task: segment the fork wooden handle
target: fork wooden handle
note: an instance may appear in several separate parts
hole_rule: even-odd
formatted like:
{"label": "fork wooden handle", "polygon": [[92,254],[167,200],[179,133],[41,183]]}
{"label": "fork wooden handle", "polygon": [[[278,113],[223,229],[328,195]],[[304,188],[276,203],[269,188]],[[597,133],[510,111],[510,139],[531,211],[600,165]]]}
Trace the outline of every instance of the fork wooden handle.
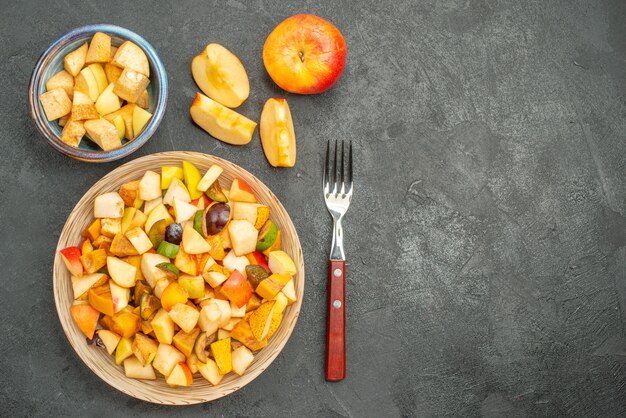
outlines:
{"label": "fork wooden handle", "polygon": [[333,381],[344,380],[346,372],[345,347],[345,261],[341,260],[330,260],[329,265],[328,304],[327,329],[326,364],[326,380]]}

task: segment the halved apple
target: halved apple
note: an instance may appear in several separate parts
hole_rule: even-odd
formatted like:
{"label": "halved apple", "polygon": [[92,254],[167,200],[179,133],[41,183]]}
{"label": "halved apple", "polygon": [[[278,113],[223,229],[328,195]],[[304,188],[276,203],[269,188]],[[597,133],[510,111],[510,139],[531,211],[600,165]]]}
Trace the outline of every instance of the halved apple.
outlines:
{"label": "halved apple", "polygon": [[234,145],[242,145],[247,144],[251,141],[253,133],[257,124],[244,116],[220,104],[201,93],[197,93],[195,99],[190,108],[190,113],[193,121],[212,136],[224,142]]}
{"label": "halved apple", "polygon": [[249,82],[247,74],[240,60],[222,45],[213,43],[206,46],[204,51],[193,59],[191,68],[193,77],[200,89],[209,97],[225,106],[232,108],[238,107],[248,98],[250,90]]}
{"label": "halved apple", "polygon": [[283,98],[269,98],[265,104],[262,111],[260,121],[260,134],[262,146],[266,157],[271,166],[278,167],[294,167],[296,160],[296,140],[292,117],[290,111],[287,101]]}

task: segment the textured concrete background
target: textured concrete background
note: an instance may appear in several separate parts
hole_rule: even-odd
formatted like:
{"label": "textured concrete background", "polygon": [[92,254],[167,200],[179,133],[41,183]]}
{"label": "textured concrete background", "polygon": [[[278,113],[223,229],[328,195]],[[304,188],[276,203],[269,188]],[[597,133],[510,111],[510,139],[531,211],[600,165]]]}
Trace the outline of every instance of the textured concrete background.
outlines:
{"label": "textured concrete background", "polygon": [[[127,416],[147,413],[164,416],[622,416],[626,415],[626,220],[625,216],[626,168],[626,3],[622,0],[503,1],[467,0],[290,2],[227,0],[221,1],[157,2],[2,2],[0,62],[2,82],[0,164],[0,236],[4,237],[0,301],[0,416]],[[270,186],[289,210],[303,242],[307,280],[302,314],[290,341],[272,366],[250,385],[218,402],[186,408],[159,407],[131,399],[102,383],[73,353],[58,323],[52,296],[51,271],[55,245],[64,221],[82,194],[104,174],[131,158],[165,150],[193,150],[214,154],[246,167]],[[113,163],[95,166],[74,161],[54,152],[38,135],[27,113],[26,95],[28,79],[39,54],[57,37],[78,25],[103,22],[123,26],[142,34],[160,53],[170,78],[170,99],[165,118],[154,138],[132,157]],[[287,97],[294,115],[298,142],[298,165],[292,170],[271,169],[264,160],[257,132],[252,143],[242,149],[218,143],[192,124],[187,112],[196,90],[189,70],[190,60],[209,42],[219,42],[241,57],[250,77],[252,93],[240,111],[257,120],[264,100],[272,96]],[[323,144],[330,138],[353,139],[356,150],[356,195],[346,221],[348,265],[348,379],[331,385],[323,380],[326,262],[331,223],[320,196]],[[306,11],[328,18],[342,30],[348,43],[348,64],[342,80],[327,94],[309,97],[287,95],[271,83],[262,66],[261,53],[264,38],[284,17]]]}

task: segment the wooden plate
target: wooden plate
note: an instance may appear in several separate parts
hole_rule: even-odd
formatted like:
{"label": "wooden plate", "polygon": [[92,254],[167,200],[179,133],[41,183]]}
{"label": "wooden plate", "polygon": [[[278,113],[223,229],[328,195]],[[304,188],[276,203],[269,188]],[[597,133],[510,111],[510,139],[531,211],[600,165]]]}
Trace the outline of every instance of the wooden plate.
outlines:
{"label": "wooden plate", "polygon": [[[304,270],[302,250],[297,233],[291,220],[285,209],[273,193],[257,178],[237,165],[217,157],[199,153],[178,151],[159,153],[139,158],[123,165],[109,173],[90,188],[73,209],[60,235],[54,262],[53,275],[53,288],[58,316],[71,346],[90,369],[108,384],[128,395],[148,402],[172,405],[186,405],[206,402],[223,397],[241,388],[253,380],[268,367],[284,347],[295,326],[302,304],[304,285]],[[106,192],[117,191],[122,184],[141,178],[146,170],[160,171],[162,165],[182,166],[182,160],[190,161],[203,173],[213,164],[219,164],[224,170],[221,178],[226,186],[236,177],[241,178],[251,186],[259,202],[269,206],[271,210],[271,218],[281,231],[282,247],[293,259],[298,269],[298,274],[293,277],[298,301],[285,309],[282,323],[266,347],[255,353],[255,359],[241,378],[233,373],[226,376],[218,386],[213,386],[198,374],[194,375],[194,384],[189,387],[170,388],[161,376],[154,381],[134,380],[126,377],[122,366],[117,366],[112,356],[99,347],[87,345],[85,337],[72,320],[69,309],[73,301],[70,274],[60,257],[59,250],[71,246],[79,245],[82,239],[80,234],[93,219],[93,206],[95,197]]]}

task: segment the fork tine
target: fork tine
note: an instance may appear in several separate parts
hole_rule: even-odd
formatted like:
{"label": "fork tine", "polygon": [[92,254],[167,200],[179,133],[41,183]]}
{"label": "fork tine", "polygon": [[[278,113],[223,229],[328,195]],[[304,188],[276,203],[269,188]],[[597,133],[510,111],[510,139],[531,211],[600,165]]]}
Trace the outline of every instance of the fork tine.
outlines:
{"label": "fork tine", "polygon": [[348,170],[348,178],[349,176],[348,184],[347,193],[351,193],[352,192],[353,182],[353,162],[352,145],[352,141],[350,141],[349,144],[349,149]]}
{"label": "fork tine", "polygon": [[339,193],[343,195],[344,194],[346,193],[345,180],[345,159],[344,147],[345,141],[341,140],[341,159],[340,178]]}
{"label": "fork tine", "polygon": [[323,175],[323,182],[324,192],[327,193],[330,188],[329,185],[329,174],[330,166],[329,162],[330,152],[330,140],[328,140],[327,145],[326,152],[325,165]]}
{"label": "fork tine", "polygon": [[336,194],[338,190],[337,183],[337,160],[338,142],[339,141],[335,140],[334,155],[333,167],[332,172],[332,182],[333,188],[331,193]]}

